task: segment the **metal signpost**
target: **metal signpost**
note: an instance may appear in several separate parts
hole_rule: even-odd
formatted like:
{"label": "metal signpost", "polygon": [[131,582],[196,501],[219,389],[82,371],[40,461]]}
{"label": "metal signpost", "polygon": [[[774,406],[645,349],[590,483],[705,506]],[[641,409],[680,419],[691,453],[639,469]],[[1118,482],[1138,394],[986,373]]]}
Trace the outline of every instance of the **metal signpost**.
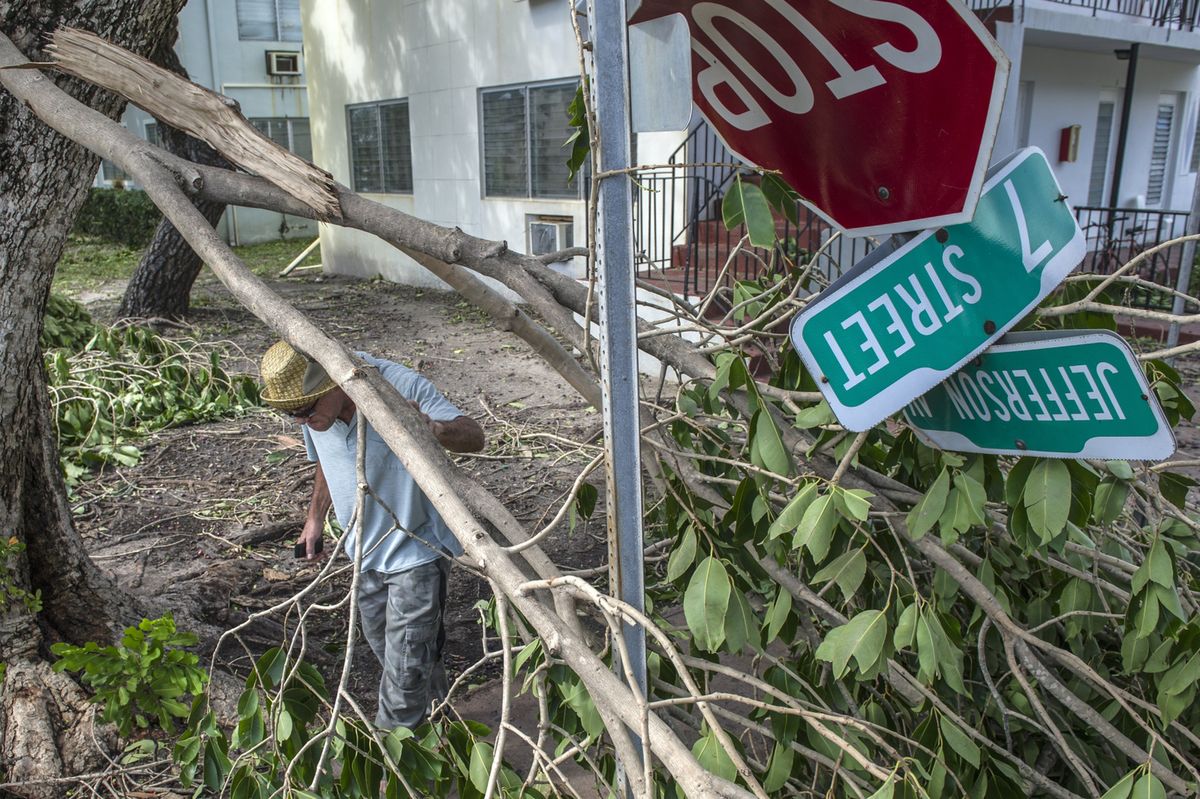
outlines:
{"label": "metal signpost", "polygon": [[1169,458],[1176,448],[1172,430],[1131,349],[1119,335],[1106,331],[1055,331],[1012,334],[943,383],[908,406],[903,415],[920,439],[939,449],[1004,455],[1108,459],[1157,460]]}
{"label": "metal signpost", "polygon": [[[637,610],[644,610],[644,554],[643,550],[639,412],[632,219],[631,178],[620,174],[604,179],[599,186],[599,219],[597,243],[603,406],[606,453],[607,516],[609,528],[611,591]],[[600,169],[608,173],[630,168],[630,135],[625,1],[621,0],[590,0],[588,8],[593,48],[594,69],[591,81],[601,142]],[[634,678],[644,697],[647,689],[645,631],[639,626],[623,624],[623,637]],[[620,658],[613,657],[619,671]]]}
{"label": "metal signpost", "polygon": [[791,341],[812,373],[841,424],[854,432],[868,429],[944,380],[986,348],[1039,303],[1083,259],[1085,239],[1040,149],[1025,148],[991,170],[972,223],[921,232],[898,246],[880,248],[812,301],[791,323]]}
{"label": "metal signpost", "polygon": [[976,16],[959,0],[827,0],[761,0],[757,2],[689,0],[642,0],[630,23],[640,23],[682,13],[691,33],[693,100],[728,148],[744,161],[780,171],[786,181],[833,223],[853,235],[874,235],[969,221],[978,198],[997,129],[1010,62]]}

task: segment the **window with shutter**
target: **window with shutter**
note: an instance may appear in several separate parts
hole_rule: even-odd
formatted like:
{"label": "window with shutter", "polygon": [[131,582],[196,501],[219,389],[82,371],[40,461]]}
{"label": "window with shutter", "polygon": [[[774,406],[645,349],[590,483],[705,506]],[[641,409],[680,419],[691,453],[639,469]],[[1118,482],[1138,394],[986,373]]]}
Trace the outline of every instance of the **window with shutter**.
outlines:
{"label": "window with shutter", "polygon": [[236,9],[239,39],[253,41],[283,41],[298,42],[302,40],[300,9],[299,0],[237,0]]}
{"label": "window with shutter", "polygon": [[1200,172],[1200,109],[1198,109],[1197,117],[1192,144],[1189,171],[1193,173]]}
{"label": "window with shutter", "polygon": [[1175,103],[1164,98],[1158,106],[1152,142],[1150,167],[1145,201],[1149,204],[1157,204],[1162,202],[1166,182],[1175,109]]}
{"label": "window with shutter", "polygon": [[577,90],[578,81],[547,83],[481,90],[480,95],[484,195],[490,197],[576,198],[580,195],[579,181],[569,183],[564,144],[570,133],[567,110]]}
{"label": "window with shutter", "polygon": [[531,196],[573,198],[579,195],[578,185],[569,183],[569,171],[566,164],[568,152],[563,146],[571,132],[567,110],[575,94],[575,85],[564,85],[533,88],[529,90],[531,173]]}
{"label": "window with shutter", "polygon": [[1115,102],[1103,101],[1099,105],[1092,157],[1089,186],[1088,205],[1099,206],[1104,203],[1104,192],[1107,180],[1109,154],[1115,107]]}
{"label": "window with shutter", "polygon": [[484,181],[484,196],[528,196],[528,153],[525,91],[522,87],[487,92],[482,93]]}
{"label": "window with shutter", "polygon": [[347,108],[350,145],[352,183],[355,191],[382,193],[411,193],[413,189],[411,143],[408,100],[401,100],[358,105]]}

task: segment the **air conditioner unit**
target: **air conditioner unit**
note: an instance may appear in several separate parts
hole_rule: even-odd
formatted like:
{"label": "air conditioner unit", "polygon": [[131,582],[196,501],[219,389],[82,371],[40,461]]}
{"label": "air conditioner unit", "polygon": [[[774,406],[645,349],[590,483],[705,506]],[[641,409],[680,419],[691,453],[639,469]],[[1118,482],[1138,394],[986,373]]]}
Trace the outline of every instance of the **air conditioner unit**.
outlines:
{"label": "air conditioner unit", "polygon": [[294,75],[300,75],[300,53],[295,51],[266,51],[266,68],[268,75],[277,75],[281,76]]}
{"label": "air conditioner unit", "polygon": [[528,251],[530,255],[542,255],[555,252],[573,247],[573,222],[569,219],[552,219],[533,217],[527,221]]}

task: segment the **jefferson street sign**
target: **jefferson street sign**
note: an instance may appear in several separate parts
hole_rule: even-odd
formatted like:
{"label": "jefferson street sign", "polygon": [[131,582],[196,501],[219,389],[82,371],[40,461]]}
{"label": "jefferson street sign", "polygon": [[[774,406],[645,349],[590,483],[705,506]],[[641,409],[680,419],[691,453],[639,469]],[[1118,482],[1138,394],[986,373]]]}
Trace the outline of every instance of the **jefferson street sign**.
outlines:
{"label": "jefferson street sign", "polygon": [[938,449],[995,454],[1107,459],[1164,460],[1175,451],[1175,439],[1158,402],[1131,350],[1121,337],[1105,330],[1014,333],[905,409],[904,416],[920,439]]}
{"label": "jefferson street sign", "polygon": [[854,235],[877,235],[969,221],[978,199],[995,137],[1009,71],[1009,60],[972,11],[960,0],[642,0],[629,20],[633,25],[681,13],[690,29],[692,94],[695,104],[732,152],[745,161],[781,171],[786,181],[833,223]]}
{"label": "jefferson street sign", "polygon": [[1084,257],[1085,240],[1042,152],[1034,147],[1014,154],[991,170],[972,223],[921,232],[906,242],[876,250],[811,302],[792,322],[789,337],[843,426],[855,432],[868,429],[944,380],[985,349],[1047,296]]}

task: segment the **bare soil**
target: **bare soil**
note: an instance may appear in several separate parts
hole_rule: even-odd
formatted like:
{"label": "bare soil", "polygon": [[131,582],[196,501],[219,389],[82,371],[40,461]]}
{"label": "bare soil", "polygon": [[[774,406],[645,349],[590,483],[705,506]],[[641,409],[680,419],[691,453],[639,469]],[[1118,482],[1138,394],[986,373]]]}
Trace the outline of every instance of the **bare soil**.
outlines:
{"label": "bare soil", "polygon": [[[311,489],[313,469],[304,452],[298,427],[286,417],[264,410],[230,420],[161,431],[137,443],[144,453],[137,466],[105,471],[75,489],[76,524],[96,561],[114,573],[122,586],[171,607],[196,607],[202,620],[223,630],[301,590],[317,573],[317,565],[292,559],[292,546],[301,525]],[[459,465],[501,499],[531,531],[554,515],[582,466],[595,455],[602,418],[516,337],[494,329],[486,317],[453,294],[380,283],[309,275],[273,282],[275,289],[349,347],[407,364],[431,379],[454,404],[481,423],[489,439],[484,454],[460,457]],[[226,341],[228,369],[256,375],[258,355],[276,338],[216,282],[204,281],[194,292],[190,329],[178,333],[204,341]],[[477,603],[491,596],[486,584],[459,567],[452,574],[449,592],[446,661],[451,680],[479,658],[483,649]],[[596,566],[606,557],[601,508],[590,522],[582,519],[572,530],[565,523],[544,545],[565,568]],[[335,680],[347,639],[345,607],[318,616],[307,625],[308,656]],[[281,617],[255,625],[244,638],[246,648],[230,641],[218,653],[217,662],[240,672],[265,648],[280,644],[294,620]],[[350,686],[365,711],[373,712],[380,668],[366,645],[356,646]],[[89,311],[102,322],[114,312],[121,285],[89,294]],[[332,604],[347,592],[350,577],[345,573],[319,589],[319,599]],[[497,673],[495,661],[470,681],[485,681]],[[201,648],[209,655],[216,641],[205,641]],[[594,445],[582,448],[569,442],[592,440]],[[476,703],[490,712],[491,702]]]}

